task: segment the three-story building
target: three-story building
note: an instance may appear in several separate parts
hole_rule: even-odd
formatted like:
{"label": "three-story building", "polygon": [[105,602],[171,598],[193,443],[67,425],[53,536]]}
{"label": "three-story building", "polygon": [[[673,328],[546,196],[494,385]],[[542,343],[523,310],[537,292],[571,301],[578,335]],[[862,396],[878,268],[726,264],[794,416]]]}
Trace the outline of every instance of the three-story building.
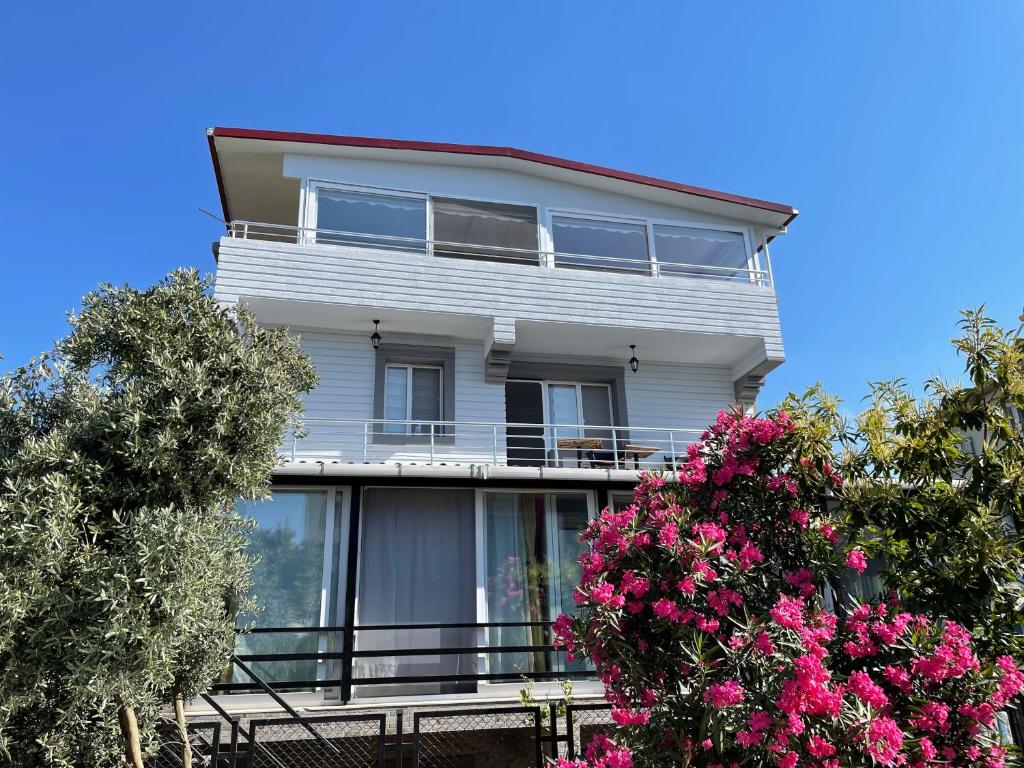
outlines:
{"label": "three-story building", "polygon": [[[295,707],[371,706],[516,700],[526,675],[541,689],[566,676],[586,677],[586,666],[551,651],[549,623],[559,612],[572,610],[582,527],[606,505],[625,504],[641,470],[670,472],[722,407],[751,407],[764,378],[784,357],[768,246],[798,214],[792,207],[509,148],[216,128],[207,133],[228,232],[215,245],[217,299],[249,307],[261,323],[291,328],[317,367],[321,383],[306,399],[304,424],[282,447],[271,500],[243,505],[259,524],[250,544],[257,555],[256,592],[266,609],[253,619],[259,631],[239,637],[239,660]],[[230,712],[261,707],[267,692],[239,668],[214,699]]]}

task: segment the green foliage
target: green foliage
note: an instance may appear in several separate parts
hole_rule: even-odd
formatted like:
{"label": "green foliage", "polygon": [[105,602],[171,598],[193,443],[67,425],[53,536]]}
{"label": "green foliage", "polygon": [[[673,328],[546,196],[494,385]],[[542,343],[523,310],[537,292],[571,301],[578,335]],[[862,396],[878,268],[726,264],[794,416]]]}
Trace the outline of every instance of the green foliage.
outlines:
{"label": "green foliage", "polygon": [[263,497],[285,428],[301,409],[299,394],[315,386],[315,372],[285,331],[260,329],[246,311],[219,307],[195,271],[178,271],[147,291],[106,285],[84,297],[81,313],[71,318],[72,332],[49,353],[0,380],[0,602],[0,754],[15,766],[103,766],[120,764],[119,705],[135,708],[144,742],[150,740],[157,711],[179,693],[187,698],[206,688],[222,670],[234,643],[235,610],[250,584],[250,563],[243,550],[247,525],[233,510],[236,497]]}
{"label": "green foliage", "polygon": [[926,384],[924,396],[917,398],[901,380],[873,384],[867,409],[858,417],[854,430],[840,437],[847,451],[842,469],[847,480],[840,507],[865,548],[886,558],[882,578],[887,588],[896,589],[907,610],[950,616],[974,631],[983,652],[1019,655],[1023,648],[1015,627],[1024,624],[1024,540],[1018,532],[1024,531],[1024,439],[1012,418],[1013,409],[1024,408],[1024,343],[1017,334],[1000,327],[980,310],[963,312],[961,335],[952,342],[964,360],[968,383],[955,385],[933,379]]}

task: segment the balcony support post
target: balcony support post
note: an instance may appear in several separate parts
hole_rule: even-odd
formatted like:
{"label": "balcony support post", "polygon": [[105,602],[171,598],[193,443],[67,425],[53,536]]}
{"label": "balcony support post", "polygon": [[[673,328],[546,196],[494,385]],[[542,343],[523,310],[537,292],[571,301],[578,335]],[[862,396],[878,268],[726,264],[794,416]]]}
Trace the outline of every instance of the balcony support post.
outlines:
{"label": "balcony support post", "polygon": [[429,463],[432,467],[435,462],[435,425],[432,421],[430,424],[430,446]]}
{"label": "balcony support post", "polygon": [[672,464],[672,475],[674,481],[678,482],[678,461],[676,453],[674,438],[674,432],[670,430],[669,435],[671,460]]}
{"label": "balcony support post", "polygon": [[492,424],[492,466],[498,466],[498,447],[497,424]]}
{"label": "balcony support post", "polygon": [[364,422],[363,439],[363,462],[365,465],[368,461],[368,446],[369,430],[370,422]]}

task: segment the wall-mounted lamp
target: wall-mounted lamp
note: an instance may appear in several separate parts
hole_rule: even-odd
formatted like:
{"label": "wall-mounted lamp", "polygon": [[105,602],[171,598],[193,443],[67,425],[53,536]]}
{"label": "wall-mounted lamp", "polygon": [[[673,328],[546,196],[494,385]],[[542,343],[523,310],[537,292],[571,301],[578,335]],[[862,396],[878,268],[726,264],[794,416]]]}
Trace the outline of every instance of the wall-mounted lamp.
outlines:
{"label": "wall-mounted lamp", "polygon": [[630,344],[629,346],[631,350],[632,355],[628,361],[630,368],[634,374],[638,372],[639,365],[639,361],[635,354],[636,344]]}
{"label": "wall-mounted lamp", "polygon": [[381,335],[380,335],[378,326],[380,321],[378,319],[374,319],[373,321],[375,328],[373,333],[370,338],[371,343],[374,350],[378,349],[382,339]]}

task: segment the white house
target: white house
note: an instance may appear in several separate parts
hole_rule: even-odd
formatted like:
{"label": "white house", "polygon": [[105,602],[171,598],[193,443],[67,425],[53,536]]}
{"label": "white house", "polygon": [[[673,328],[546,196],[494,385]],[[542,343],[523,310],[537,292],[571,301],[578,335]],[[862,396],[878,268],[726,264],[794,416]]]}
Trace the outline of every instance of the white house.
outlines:
{"label": "white house", "polygon": [[[306,399],[305,430],[283,444],[271,501],[243,505],[260,524],[251,546],[264,557],[257,570],[257,594],[267,609],[254,620],[260,631],[240,637],[239,659],[294,706],[356,708],[419,702],[473,703],[518,699],[523,674],[543,682],[587,673],[550,650],[549,621],[572,607],[581,529],[603,506],[626,501],[641,469],[668,471],[722,407],[751,406],[765,375],[785,359],[768,247],[798,214],[788,206],[509,148],[218,128],[207,133],[228,232],[215,245],[217,299],[250,308],[262,324],[290,327],[316,365],[321,383]],[[267,694],[242,670],[213,697],[227,712],[262,706]]]}

